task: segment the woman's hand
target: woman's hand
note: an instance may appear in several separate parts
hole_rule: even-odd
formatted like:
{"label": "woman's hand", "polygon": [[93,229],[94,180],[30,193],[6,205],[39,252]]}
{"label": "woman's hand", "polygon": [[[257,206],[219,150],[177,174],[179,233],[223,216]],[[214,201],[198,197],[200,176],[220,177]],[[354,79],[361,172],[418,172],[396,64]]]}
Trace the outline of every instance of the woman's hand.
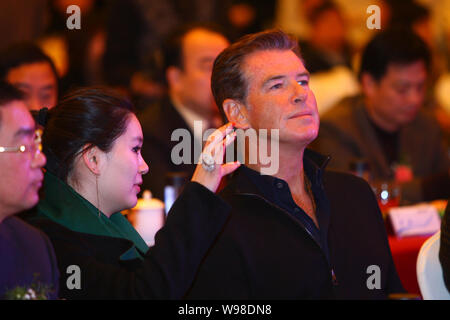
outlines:
{"label": "woman's hand", "polygon": [[[233,172],[240,166],[240,162],[232,162],[223,164],[223,161],[225,152],[225,148],[235,140],[237,134],[232,130],[234,129],[233,124],[229,123],[212,132],[205,145],[198,164],[191,180],[201,184],[213,192],[215,192],[217,189],[223,176],[225,176]],[[214,160],[210,170],[207,170],[208,166],[203,164],[206,159],[206,162]]]}

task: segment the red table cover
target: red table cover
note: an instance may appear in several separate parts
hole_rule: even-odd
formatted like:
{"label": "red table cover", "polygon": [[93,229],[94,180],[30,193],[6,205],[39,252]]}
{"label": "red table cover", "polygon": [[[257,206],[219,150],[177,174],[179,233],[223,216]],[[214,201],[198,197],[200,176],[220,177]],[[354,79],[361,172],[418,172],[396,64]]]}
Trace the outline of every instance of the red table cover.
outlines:
{"label": "red table cover", "polygon": [[391,235],[388,238],[394,262],[401,281],[406,291],[413,294],[420,294],[420,290],[418,285],[416,273],[416,263],[418,254],[423,243],[432,235],[418,236],[398,237]]}

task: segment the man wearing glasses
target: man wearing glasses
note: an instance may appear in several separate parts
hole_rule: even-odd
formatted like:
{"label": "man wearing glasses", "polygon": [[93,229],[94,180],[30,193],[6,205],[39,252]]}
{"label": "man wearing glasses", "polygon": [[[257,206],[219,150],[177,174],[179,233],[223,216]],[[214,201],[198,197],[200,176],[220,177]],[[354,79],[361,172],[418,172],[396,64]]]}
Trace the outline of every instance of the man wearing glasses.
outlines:
{"label": "man wearing glasses", "polygon": [[43,178],[42,167],[46,164],[46,159],[40,148],[40,136],[36,130],[36,125],[23,100],[23,95],[19,90],[4,82],[0,82],[0,298],[19,298],[19,296],[12,297],[10,294],[19,287],[32,289],[25,298],[33,298],[39,294],[37,286],[48,287],[45,293],[48,298],[53,298],[57,296],[58,273],[53,249],[47,237],[41,232],[14,216],[15,214],[33,207],[39,200],[38,191],[41,186]]}

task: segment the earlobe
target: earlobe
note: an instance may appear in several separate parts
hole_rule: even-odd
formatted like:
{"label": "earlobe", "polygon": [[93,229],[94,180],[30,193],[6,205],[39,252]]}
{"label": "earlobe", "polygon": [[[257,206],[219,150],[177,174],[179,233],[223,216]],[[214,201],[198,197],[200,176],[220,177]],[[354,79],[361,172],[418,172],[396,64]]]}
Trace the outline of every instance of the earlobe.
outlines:
{"label": "earlobe", "polygon": [[231,99],[226,99],[223,103],[223,108],[226,115],[229,121],[235,124],[235,127],[239,129],[246,129],[250,127],[248,121],[246,110],[245,106],[244,106],[239,102],[235,100]]}
{"label": "earlobe", "polygon": [[177,67],[171,66],[166,71],[166,78],[169,85],[170,86],[175,86],[179,81],[180,75],[180,71]]}
{"label": "earlobe", "polygon": [[372,96],[374,92],[376,84],[376,83],[375,79],[369,74],[365,73],[361,75],[361,88],[364,93],[369,96]]}
{"label": "earlobe", "polygon": [[92,147],[86,151],[82,153],[82,155],[83,161],[86,166],[93,174],[98,175],[100,174],[99,162],[98,159],[99,159],[98,154],[98,148],[94,147]]}

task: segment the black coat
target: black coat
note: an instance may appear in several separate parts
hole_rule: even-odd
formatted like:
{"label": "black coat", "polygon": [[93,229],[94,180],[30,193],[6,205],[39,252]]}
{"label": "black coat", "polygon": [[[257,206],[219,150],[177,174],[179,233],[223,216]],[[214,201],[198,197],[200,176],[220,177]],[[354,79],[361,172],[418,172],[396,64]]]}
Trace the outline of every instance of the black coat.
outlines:
{"label": "black coat", "polygon": [[[226,220],[229,207],[214,194],[198,183],[189,183],[186,187],[184,192],[174,204],[168,216],[165,226],[155,235],[155,246],[151,247],[145,255],[143,261],[138,259],[124,261],[119,259],[123,253],[134,245],[130,240],[89,234],[72,231],[46,218],[36,218],[29,221],[42,230],[48,235],[54,247],[61,276],[60,281],[60,297],[68,299],[174,299],[182,297],[191,284],[200,262]],[[73,283],[71,279],[73,272],[67,272],[70,265],[80,266],[81,274],[81,289],[69,289],[66,282]]]}
{"label": "black coat", "polygon": [[[330,298],[345,299],[384,299],[391,292],[404,292],[395,268],[390,250],[383,220],[374,195],[369,186],[364,180],[348,174],[324,171],[324,159],[317,159],[313,175],[313,190],[319,210],[326,213],[319,218],[322,230],[328,230],[326,234],[329,251],[329,260],[327,255],[301,224],[292,215],[268,201],[246,174],[246,168],[239,168],[221,195],[232,207],[231,215],[223,231],[203,262],[193,286],[187,296],[188,299],[326,299]],[[373,265],[380,267],[380,289],[368,290],[367,281],[374,283],[369,278],[374,272],[367,268]],[[333,272],[336,278],[333,282]]]}

